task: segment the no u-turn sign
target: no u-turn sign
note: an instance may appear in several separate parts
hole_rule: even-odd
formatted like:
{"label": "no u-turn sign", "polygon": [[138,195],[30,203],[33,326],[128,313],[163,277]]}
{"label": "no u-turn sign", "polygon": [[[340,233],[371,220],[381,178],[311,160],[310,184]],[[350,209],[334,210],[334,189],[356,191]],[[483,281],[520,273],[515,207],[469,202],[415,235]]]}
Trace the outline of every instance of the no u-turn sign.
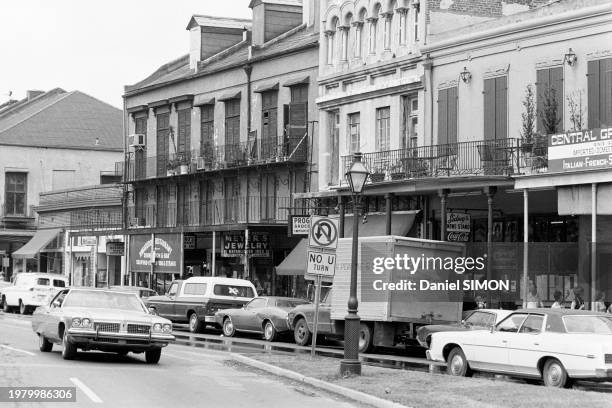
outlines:
{"label": "no u-turn sign", "polygon": [[336,257],[335,253],[323,252],[309,250],[307,255],[308,255],[307,275],[318,275],[322,276],[333,277],[335,273]]}

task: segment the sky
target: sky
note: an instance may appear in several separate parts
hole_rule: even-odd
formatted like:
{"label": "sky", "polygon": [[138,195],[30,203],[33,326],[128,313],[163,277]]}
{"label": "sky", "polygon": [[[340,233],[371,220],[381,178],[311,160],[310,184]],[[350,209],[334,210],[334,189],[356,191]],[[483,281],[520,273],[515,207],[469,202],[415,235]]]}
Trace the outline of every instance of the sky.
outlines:
{"label": "sky", "polygon": [[68,91],[79,90],[121,109],[124,86],[138,82],[153,72],[161,65],[189,53],[189,34],[186,27],[192,14],[201,14],[241,18],[250,18],[249,0],[105,0],[101,1],[81,0],[21,0],[17,1],[0,1],[0,103],[7,102],[12,91],[12,99],[24,99],[27,90],[48,90],[59,87]]}

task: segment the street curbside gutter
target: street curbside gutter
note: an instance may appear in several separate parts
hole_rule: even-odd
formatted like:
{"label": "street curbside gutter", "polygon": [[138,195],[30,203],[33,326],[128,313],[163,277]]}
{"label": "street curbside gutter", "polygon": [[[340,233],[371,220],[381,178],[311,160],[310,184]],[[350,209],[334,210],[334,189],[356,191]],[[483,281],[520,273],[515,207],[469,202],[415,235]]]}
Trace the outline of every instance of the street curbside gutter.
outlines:
{"label": "street curbside gutter", "polygon": [[299,373],[269,364],[235,353],[230,353],[230,357],[234,360],[246,365],[268,372],[272,374],[307,384],[320,389],[347,397],[358,402],[370,405],[379,408],[407,408],[406,406],[392,401],[387,400],[368,394],[330,383],[310,377],[305,376]]}

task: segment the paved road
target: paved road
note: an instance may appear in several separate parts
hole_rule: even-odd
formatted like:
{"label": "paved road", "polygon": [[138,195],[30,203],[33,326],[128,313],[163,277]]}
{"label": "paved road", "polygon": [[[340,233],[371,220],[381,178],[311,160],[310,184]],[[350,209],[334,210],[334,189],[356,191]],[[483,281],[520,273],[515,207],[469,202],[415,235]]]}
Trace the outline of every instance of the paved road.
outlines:
{"label": "paved road", "polygon": [[31,329],[29,320],[20,319],[0,314],[0,386],[56,386],[69,387],[77,385],[77,404],[64,403],[52,404],[14,404],[0,403],[0,408],[7,406],[26,407],[32,406],[85,407],[214,407],[311,407],[315,408],[328,407],[348,408],[353,405],[334,396],[310,389],[304,389],[285,381],[232,367],[226,363],[227,354],[203,351],[176,345],[171,345],[165,348],[159,365],[146,365],[143,356],[131,354],[126,357],[97,352],[79,353],[77,360],[66,361],[61,358],[61,346],[55,344],[52,353],[39,353],[37,339]]}

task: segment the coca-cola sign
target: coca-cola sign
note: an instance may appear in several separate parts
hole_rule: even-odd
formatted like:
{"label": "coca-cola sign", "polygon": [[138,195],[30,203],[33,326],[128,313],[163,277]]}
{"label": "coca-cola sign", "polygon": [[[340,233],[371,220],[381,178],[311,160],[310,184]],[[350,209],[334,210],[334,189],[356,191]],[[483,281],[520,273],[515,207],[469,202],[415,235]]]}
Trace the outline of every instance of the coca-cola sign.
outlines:
{"label": "coca-cola sign", "polygon": [[469,214],[464,213],[448,212],[446,216],[446,221],[447,227],[446,229],[448,233],[447,238],[448,241],[454,241],[465,242],[469,241],[470,237],[471,229],[471,218]]}

